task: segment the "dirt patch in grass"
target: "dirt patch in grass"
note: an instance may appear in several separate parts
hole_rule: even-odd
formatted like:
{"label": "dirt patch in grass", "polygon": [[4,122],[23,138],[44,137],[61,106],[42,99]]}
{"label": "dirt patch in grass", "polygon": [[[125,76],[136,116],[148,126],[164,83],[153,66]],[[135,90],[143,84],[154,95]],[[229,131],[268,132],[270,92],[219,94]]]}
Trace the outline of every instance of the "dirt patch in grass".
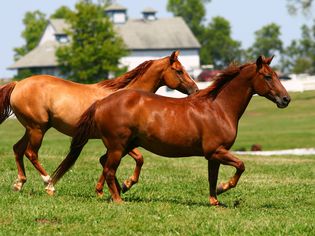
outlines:
{"label": "dirt patch in grass", "polygon": [[37,218],[34,220],[38,223],[43,224],[58,224],[62,222],[58,219],[56,218],[55,218]]}

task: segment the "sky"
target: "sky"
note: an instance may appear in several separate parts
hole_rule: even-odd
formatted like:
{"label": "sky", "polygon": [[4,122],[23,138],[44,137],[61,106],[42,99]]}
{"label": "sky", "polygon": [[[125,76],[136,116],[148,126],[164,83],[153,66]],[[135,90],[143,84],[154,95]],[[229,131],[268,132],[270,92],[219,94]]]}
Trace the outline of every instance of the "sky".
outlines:
{"label": "sky", "polygon": [[[262,1],[256,0],[212,0],[206,7],[207,16],[204,23],[209,23],[214,16],[222,16],[230,22],[232,30],[232,38],[241,42],[243,49],[247,48],[253,44],[255,37],[254,32],[271,23],[277,23],[281,28],[281,38],[286,47],[293,39],[299,39],[301,35],[300,29],[303,24],[312,25],[315,18],[315,5],[311,10],[310,14],[307,18],[301,14],[292,17],[288,14],[286,6],[287,0],[266,0]],[[8,78],[16,72],[5,69],[14,63],[13,57],[14,53],[13,48],[22,46],[24,42],[21,34],[24,28],[23,21],[24,14],[28,11],[32,11],[39,10],[49,16],[60,6],[65,5],[73,9],[77,0],[11,0],[3,2],[0,11],[0,27],[2,30],[0,48],[0,78]],[[139,18],[143,9],[147,7],[151,7],[157,10],[157,17],[163,18],[168,17],[172,17],[172,14],[166,10],[167,0],[117,0],[117,3],[124,6],[128,9],[128,16],[131,18]]]}

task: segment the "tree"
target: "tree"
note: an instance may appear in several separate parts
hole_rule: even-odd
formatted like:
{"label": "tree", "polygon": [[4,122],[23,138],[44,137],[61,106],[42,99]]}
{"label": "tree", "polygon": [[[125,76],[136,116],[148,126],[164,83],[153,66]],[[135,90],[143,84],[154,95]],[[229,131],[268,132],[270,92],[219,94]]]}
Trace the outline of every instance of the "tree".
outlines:
{"label": "tree", "polygon": [[306,73],[315,74],[315,23],[312,28],[305,25],[301,26],[302,36],[300,40],[293,40],[289,46],[285,49],[281,59],[281,64],[282,68],[285,72],[292,73]]}
{"label": "tree", "polygon": [[196,37],[200,40],[203,34],[203,23],[206,12],[204,5],[204,4],[209,2],[212,0],[169,0],[167,6],[167,10],[171,12],[176,16],[181,16],[185,21]]}
{"label": "tree", "polygon": [[110,5],[114,3],[116,1],[114,0],[97,0],[99,6],[105,7],[105,8]]}
{"label": "tree", "polygon": [[275,55],[279,55],[283,50],[283,44],[281,39],[280,38],[281,33],[280,26],[274,23],[272,23],[263,27],[259,30],[255,32],[255,41],[251,47],[249,48],[247,52],[249,57],[253,59],[260,55],[269,56]]}
{"label": "tree", "polygon": [[287,6],[289,13],[293,15],[297,14],[298,11],[302,11],[304,14],[308,12],[312,6],[313,0],[287,0],[288,2]]}
{"label": "tree", "polygon": [[70,79],[83,83],[88,83],[95,82],[101,79],[108,78],[108,73],[119,71],[118,65],[119,59],[127,53],[125,47],[121,38],[117,36],[112,24],[108,18],[104,16],[103,8],[90,2],[81,1],[76,4],[76,9],[74,14],[72,14],[68,21],[72,29],[68,32],[71,39],[70,44],[60,47],[57,51],[57,56],[62,72]]}
{"label": "tree", "polygon": [[24,17],[23,22],[24,26],[25,24],[25,28],[22,33],[22,37],[23,37],[25,41],[25,45],[15,48],[14,49],[15,52],[14,59],[17,60],[28,53],[30,51],[36,47],[46,26],[47,22],[46,17],[45,19],[45,14],[37,10],[33,12],[27,12]]}
{"label": "tree", "polygon": [[176,16],[181,16],[185,21],[200,43],[201,45],[200,59],[202,64],[212,64],[217,67],[227,66],[232,60],[239,60],[241,53],[240,46],[240,42],[236,41],[231,38],[231,28],[229,23],[226,19],[219,17],[214,18],[212,23],[211,23],[206,27],[204,23],[206,13],[205,4],[211,2],[211,0],[168,0],[167,10],[172,12]]}
{"label": "tree", "polygon": [[50,17],[52,19],[68,19],[72,16],[73,12],[71,9],[66,6],[62,6],[56,10]]}
{"label": "tree", "polygon": [[201,60],[202,64],[212,64],[215,68],[220,68],[224,67],[228,65],[233,61],[240,61],[242,53],[241,47],[241,43],[232,39],[231,36],[231,27],[229,22],[225,18],[221,17],[214,17],[205,30],[202,41],[203,43],[201,50]]}
{"label": "tree", "polygon": [[[37,46],[44,30],[47,24],[47,22],[46,15],[38,10],[35,11],[26,13],[23,19],[23,23],[25,27],[25,28],[22,33],[22,37],[25,41],[25,45],[15,48],[14,49],[15,53],[14,58],[16,61],[25,55]],[[71,11],[67,6],[63,6],[56,10],[56,12],[50,17],[56,19],[63,18],[67,18],[70,13],[71,15]]]}

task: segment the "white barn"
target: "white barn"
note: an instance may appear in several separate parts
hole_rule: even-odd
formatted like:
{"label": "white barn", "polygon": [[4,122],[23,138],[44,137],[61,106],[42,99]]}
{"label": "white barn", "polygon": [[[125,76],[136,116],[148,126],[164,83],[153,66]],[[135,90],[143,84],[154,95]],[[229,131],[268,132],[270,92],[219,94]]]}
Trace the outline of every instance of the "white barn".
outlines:
{"label": "white barn", "polygon": [[[105,12],[110,18],[114,24],[116,31],[122,38],[128,49],[130,54],[122,58],[120,62],[122,66],[127,66],[129,70],[135,67],[146,60],[155,59],[170,55],[173,50],[181,50],[180,59],[188,72],[193,75],[199,72],[200,64],[200,60],[199,56],[200,44],[187,25],[181,17],[165,18],[157,18],[155,9],[147,8],[142,11],[142,17],[138,19],[129,19],[127,13],[127,9],[119,5],[115,4],[108,7]],[[9,69],[19,70],[30,69],[37,74],[49,74],[57,76],[61,76],[55,54],[57,47],[61,45],[70,42],[66,33],[69,26],[63,19],[53,19],[49,21],[37,47],[9,67]]]}

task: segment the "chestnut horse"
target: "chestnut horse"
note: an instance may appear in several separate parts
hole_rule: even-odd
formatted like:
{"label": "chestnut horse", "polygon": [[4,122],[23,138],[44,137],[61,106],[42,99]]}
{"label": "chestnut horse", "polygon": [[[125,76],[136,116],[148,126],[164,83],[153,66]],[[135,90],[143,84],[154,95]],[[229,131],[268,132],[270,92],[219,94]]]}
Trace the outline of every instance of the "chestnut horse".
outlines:
{"label": "chestnut horse", "polygon": [[[115,79],[109,80],[105,80],[95,84],[81,84],[46,75],[33,76],[25,79],[19,82],[13,82],[3,86],[0,89],[0,124],[9,116],[12,109],[17,118],[26,129],[24,136],[15,144],[13,148],[18,171],[18,177],[14,184],[14,190],[20,191],[26,180],[25,170],[23,160],[24,153],[39,172],[46,184],[50,178],[48,174],[38,161],[38,152],[42,142],[44,135],[49,128],[53,127],[62,133],[71,136],[74,134],[76,124],[83,113],[89,107],[96,101],[103,98],[116,91],[122,89],[136,89],[154,93],[160,87],[164,85],[188,94],[198,91],[198,87],[185,70],[178,59],[179,51],[174,51],[171,56],[155,60],[146,61],[131,71]],[[137,165],[135,171],[139,171],[143,162],[141,153],[137,149],[131,150],[130,154],[136,161]]]}
{"label": "chestnut horse", "polygon": [[[170,157],[204,156],[208,161],[208,170],[210,193],[209,200],[211,205],[220,205],[216,195],[235,187],[245,168],[244,163],[229,151],[235,140],[237,135],[238,122],[254,94],[263,96],[276,103],[279,108],[287,107],[290,101],[290,97],[280,81],[277,75],[269,66],[272,58],[259,57],[255,63],[240,66],[232,65],[222,72],[212,85],[207,88],[185,98],[176,99],[164,97],[140,91],[121,91],[94,103],[84,114],[79,121],[77,130],[72,140],[70,152],[54,173],[49,187],[52,187],[75,162],[89,138],[101,138],[107,149],[102,176],[98,185],[98,192],[102,189],[105,178],[114,202],[121,202],[120,187],[114,177],[122,157],[134,148],[140,146],[158,155]],[[236,167],[236,173],[228,182],[217,185],[218,172],[220,164]]]}

